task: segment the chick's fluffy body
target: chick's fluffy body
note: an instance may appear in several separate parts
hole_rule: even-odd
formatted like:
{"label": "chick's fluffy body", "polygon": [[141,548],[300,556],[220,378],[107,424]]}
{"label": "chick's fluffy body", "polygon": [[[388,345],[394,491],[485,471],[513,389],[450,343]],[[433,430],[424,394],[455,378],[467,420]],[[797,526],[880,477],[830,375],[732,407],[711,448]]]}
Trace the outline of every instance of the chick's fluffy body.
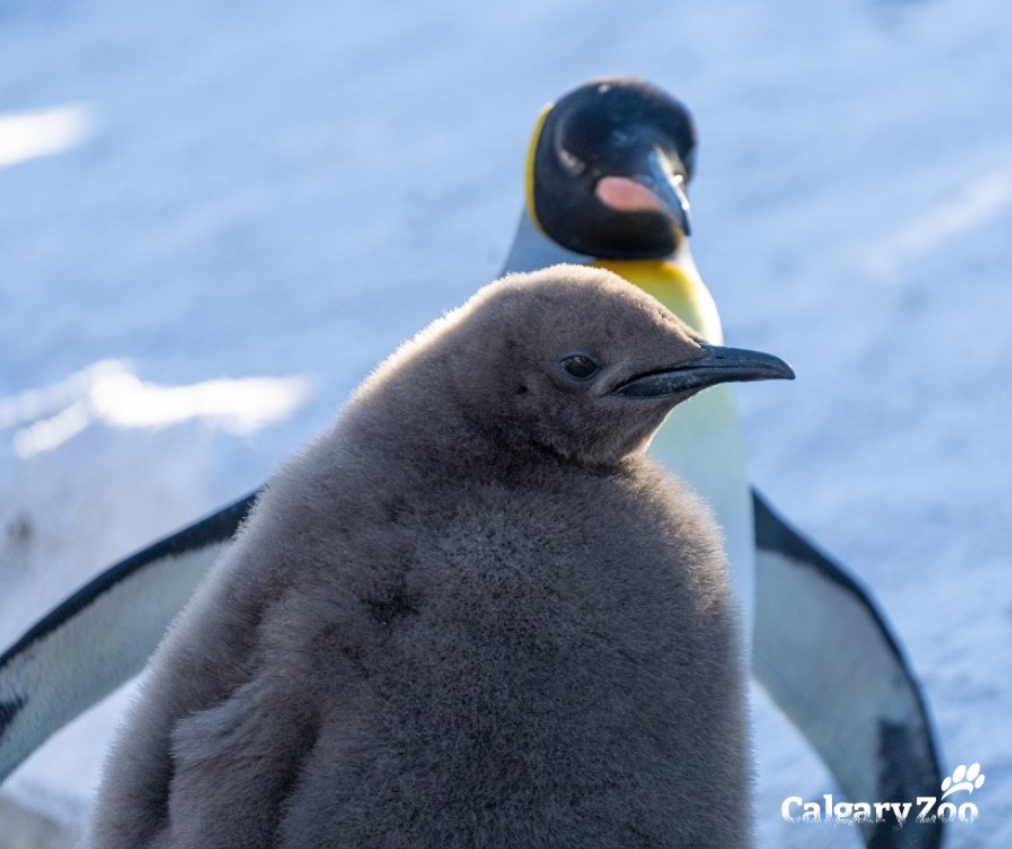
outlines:
{"label": "chick's fluffy body", "polygon": [[[436,345],[402,353],[359,394],[331,432],[318,439],[273,479],[233,548],[171,631],[154,662],[143,697],[113,754],[92,836],[95,847],[354,849],[705,847],[738,847],[748,844],[748,759],[742,664],[718,530],[704,505],[638,450],[611,464],[585,464],[543,449],[519,451],[453,412],[460,385],[436,391],[424,378],[442,368]],[[401,361],[420,358],[413,373]]]}

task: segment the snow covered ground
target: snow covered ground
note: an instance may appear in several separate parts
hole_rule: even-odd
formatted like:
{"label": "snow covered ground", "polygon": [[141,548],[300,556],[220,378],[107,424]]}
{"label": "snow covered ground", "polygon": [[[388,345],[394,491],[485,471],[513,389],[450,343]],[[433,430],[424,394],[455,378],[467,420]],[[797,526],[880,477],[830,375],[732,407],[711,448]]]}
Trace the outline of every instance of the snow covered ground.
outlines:
{"label": "snow covered ground", "polygon": [[[696,259],[721,308],[728,342],[776,351],[797,367],[798,383],[740,392],[754,477],[782,511],[848,564],[873,588],[901,634],[930,697],[947,768],[979,760],[988,781],[974,796],[981,819],[950,828],[951,847],[1012,846],[1012,396],[1007,375],[1012,352],[1012,12],[1002,0],[857,0],[847,3],[674,3],[657,0],[522,0],[496,8],[441,0],[425,4],[255,0],[137,4],[123,0],[0,0],[0,644],[6,645],[53,604],[114,559],[249,490],[332,417],[349,391],[393,345],[496,275],[521,205],[523,157],[535,115],[543,103],[593,75],[633,72],[684,98],[702,131],[700,167],[693,191]],[[108,734],[130,694],[126,690],[61,733],[7,783],[3,792],[73,823],[85,815]],[[757,720],[760,755],[759,830],[764,847],[857,847],[851,829],[785,824],[778,811],[785,795],[815,798],[834,789],[826,774],[760,697]]]}

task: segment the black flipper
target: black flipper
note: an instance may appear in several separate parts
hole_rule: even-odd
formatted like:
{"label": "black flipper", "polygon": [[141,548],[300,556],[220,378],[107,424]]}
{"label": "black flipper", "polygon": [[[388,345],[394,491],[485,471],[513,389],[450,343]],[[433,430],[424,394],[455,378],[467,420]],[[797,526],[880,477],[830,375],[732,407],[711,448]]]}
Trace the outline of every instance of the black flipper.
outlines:
{"label": "black flipper", "polygon": [[784,522],[753,488],[756,541],[756,610],[752,673],[789,718],[799,728],[836,777],[844,793],[854,802],[914,802],[910,818],[901,829],[894,822],[861,826],[868,849],[937,849],[942,843],[943,823],[915,823],[917,796],[938,796],[942,779],[932,727],[921,688],[888,623],[865,587]]}
{"label": "black flipper", "polygon": [[60,728],[139,673],[160,641],[169,623],[190,599],[206,572],[227,546],[248,513],[258,493],[250,494],[208,517],[110,567],[43,618],[0,657],[0,782]]}

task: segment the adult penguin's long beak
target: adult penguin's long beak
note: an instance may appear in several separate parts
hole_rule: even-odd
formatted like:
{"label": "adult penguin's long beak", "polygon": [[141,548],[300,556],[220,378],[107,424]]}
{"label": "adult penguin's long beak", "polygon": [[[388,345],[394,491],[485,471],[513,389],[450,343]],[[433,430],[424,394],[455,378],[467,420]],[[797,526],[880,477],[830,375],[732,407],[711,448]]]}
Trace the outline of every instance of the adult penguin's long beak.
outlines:
{"label": "adult penguin's long beak", "polygon": [[595,191],[599,200],[607,206],[621,212],[653,212],[662,214],[685,236],[691,235],[690,206],[685,189],[687,181],[685,168],[676,155],[652,147],[643,152],[639,165],[631,175],[605,175],[598,181]]}
{"label": "adult penguin's long beak", "polygon": [[647,156],[646,174],[641,177],[641,182],[653,191],[661,203],[663,210],[679,228],[686,237],[691,236],[690,204],[685,190],[686,181],[681,164],[670,162],[670,156],[654,148]]}
{"label": "adult penguin's long beak", "polygon": [[662,398],[692,392],[720,383],[752,381],[771,379],[794,379],[795,375],[791,366],[776,356],[756,351],[702,344],[703,356],[683,362],[670,368],[660,369],[638,375],[624,382],[610,393],[615,396],[637,398]]}

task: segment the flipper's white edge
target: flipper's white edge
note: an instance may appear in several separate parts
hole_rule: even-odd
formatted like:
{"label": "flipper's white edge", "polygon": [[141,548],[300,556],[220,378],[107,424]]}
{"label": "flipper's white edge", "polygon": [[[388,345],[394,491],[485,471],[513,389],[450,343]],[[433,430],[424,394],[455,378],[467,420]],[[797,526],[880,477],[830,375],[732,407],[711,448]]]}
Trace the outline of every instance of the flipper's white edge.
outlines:
{"label": "flipper's white edge", "polygon": [[256,492],[108,568],[33,626],[0,659],[0,782],[59,729],[141,671],[175,615],[184,607],[205,574],[229,543],[256,498]]}
{"label": "flipper's white edge", "polygon": [[[868,590],[851,575],[796,532],[753,490],[756,536],[757,593],[753,670],[755,677],[819,753],[851,801],[916,801],[917,796],[938,796],[941,778],[937,747],[924,696],[896,636]],[[941,845],[943,824],[907,822],[901,830],[893,822],[863,826],[865,842],[870,849],[935,849]]]}

